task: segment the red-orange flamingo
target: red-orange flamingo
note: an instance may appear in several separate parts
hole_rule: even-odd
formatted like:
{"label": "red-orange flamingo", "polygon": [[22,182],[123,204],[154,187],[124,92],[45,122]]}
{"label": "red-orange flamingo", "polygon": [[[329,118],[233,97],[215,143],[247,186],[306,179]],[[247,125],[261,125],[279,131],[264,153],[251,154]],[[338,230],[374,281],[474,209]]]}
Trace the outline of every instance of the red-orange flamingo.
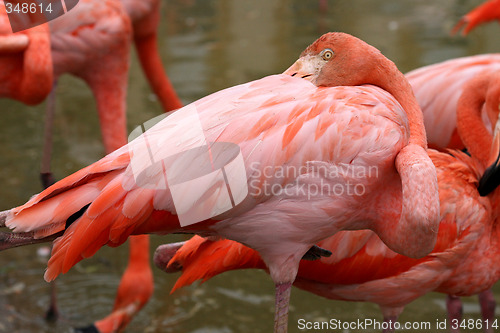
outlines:
{"label": "red-orange flamingo", "polygon": [[456,34],[459,30],[463,28],[462,35],[466,35],[472,30],[479,25],[491,21],[500,19],[500,0],[489,0],[474,9],[467,14],[462,17],[452,30],[452,34]]}
{"label": "red-orange flamingo", "polygon": [[[270,270],[276,289],[275,332],[286,332],[290,291],[301,259],[311,249],[316,255],[315,243],[343,229],[373,229],[393,250],[412,257],[423,257],[434,247],[439,219],[439,202],[435,169],[425,150],[426,140],[421,111],[407,81],[394,64],[373,47],[348,34],[329,33],[316,40],[284,74],[272,76],[221,91],[200,100],[154,126],[142,136],[91,165],[67,177],[35,196],[22,206],[0,213],[0,221],[15,232],[1,234],[3,248],[56,239],[45,276],[50,281],[84,258],[92,255],[103,245],[120,245],[132,234],[186,232],[218,236],[242,242],[259,251]],[[183,142],[185,135],[198,133],[193,126],[193,117],[182,117],[187,110],[196,110],[206,142],[238,144],[245,166],[248,195],[237,207],[219,216],[221,220],[208,220],[181,227],[169,189],[142,187],[135,181],[130,152],[140,161],[141,180],[154,184],[163,179],[162,163],[149,163],[148,156],[161,156],[171,143],[181,151],[197,148],[201,141],[190,136]],[[363,190],[357,196],[324,190],[312,193],[303,186],[344,187],[358,183]],[[266,178],[262,170],[286,167],[301,171],[288,176]],[[211,200],[218,200],[219,191],[210,187],[198,195],[207,200],[201,208],[212,209]],[[190,166],[198,171],[198,164],[189,159],[186,164],[174,161],[171,168],[183,175]],[[376,168],[377,173],[360,179],[350,171],[354,168]],[[270,193],[267,189],[270,183],[284,190]],[[200,208],[194,204],[187,212]]]}
{"label": "red-orange flamingo", "polygon": [[[500,278],[500,269],[496,263],[500,257],[500,227],[497,221],[500,201],[500,191],[480,179],[487,165],[494,165],[486,171],[485,177],[499,173],[500,119],[496,125],[494,139],[482,121],[480,107],[486,98],[494,98],[498,101],[493,111],[498,117],[498,102],[500,95],[500,71],[492,73],[485,73],[468,82],[460,99],[457,112],[459,132],[472,157],[454,149],[446,153],[428,150],[437,171],[440,197],[441,217],[437,244],[430,255],[421,259],[415,259],[402,256],[389,249],[372,231],[342,231],[318,243],[319,247],[331,251],[334,255],[314,261],[302,261],[294,284],[300,288],[331,299],[374,302],[381,307],[385,321],[394,323],[406,304],[432,290],[458,296],[468,296],[487,290]],[[218,274],[231,270],[245,268],[268,268],[257,252],[237,242],[226,240],[212,241],[196,236],[184,243],[169,244],[158,247],[155,256],[155,264],[169,272],[182,270],[182,274],[172,291],[198,280],[205,281]],[[483,324],[487,332],[493,332],[495,321],[490,317]],[[450,327],[457,332],[461,323],[457,318],[451,318]]]}
{"label": "red-orange flamingo", "polygon": [[[159,99],[164,111],[171,111],[182,107],[182,103],[175,92],[170,81],[165,73],[159,53],[157,33],[159,22],[159,14],[160,0],[121,0],[126,13],[131,20],[132,26],[133,39],[141,65],[151,87]],[[112,314],[98,321],[88,328],[80,328],[80,330],[93,329],[92,326],[102,333],[120,332],[131,320],[135,314],[144,306],[152,295],[153,281],[151,269],[140,260],[149,263],[149,235],[133,236],[129,242],[129,247],[130,256],[128,265],[121,279]],[[114,133],[117,129],[110,126],[122,126],[126,130],[125,125],[115,121],[113,115],[107,113],[106,117],[111,123],[106,126]],[[109,146],[108,153],[125,144],[126,140],[121,136],[119,140]],[[100,87],[94,90],[94,94],[114,89],[114,85],[104,82],[105,90]],[[124,107],[115,111],[125,118],[125,95],[120,97]],[[64,59],[66,50],[71,50],[72,45],[68,44],[61,54]],[[127,79],[127,72],[122,72],[120,82]],[[128,52],[127,58],[123,58],[122,69],[125,69],[125,61],[128,62]],[[106,54],[106,44],[101,50],[102,54]],[[88,64],[83,64],[83,70],[88,69]],[[99,18],[99,20],[110,20],[108,17]],[[120,65],[120,61],[116,61],[113,65]],[[103,106],[103,111],[107,112],[107,106]],[[98,35],[98,29],[92,33]],[[103,60],[96,59],[100,64]],[[62,35],[62,40],[68,38]],[[104,63],[104,67],[111,68]],[[65,22],[60,22],[62,27]],[[84,41],[75,40],[80,43]],[[140,284],[140,289],[136,286]]]}
{"label": "red-orange flamingo", "polygon": [[[480,55],[458,58],[419,68],[405,74],[413,89],[424,114],[424,122],[430,147],[441,149],[444,148],[463,149],[464,145],[457,131],[456,109],[459,98],[464,91],[466,83],[484,71],[492,72],[500,70],[500,54],[486,54]],[[483,117],[486,124],[493,123],[498,115],[484,113]],[[492,97],[485,101],[491,111],[495,109],[495,103],[499,102]]]}
{"label": "red-orange flamingo", "polygon": [[[463,149],[464,145],[457,131],[456,122],[456,109],[459,97],[464,91],[467,82],[484,72],[494,72],[500,70],[500,54],[485,54],[481,55],[458,58],[427,66],[414,70],[406,74],[424,113],[424,120],[430,146],[439,149],[446,147],[450,148]],[[494,316],[496,304],[493,294],[491,290],[486,290],[478,295],[483,319],[491,321]],[[497,116],[498,97],[491,95],[478,108],[482,108],[482,114],[483,122],[488,125],[494,122]],[[463,311],[460,299],[453,295],[448,295],[447,304],[449,319],[461,319]]]}
{"label": "red-orange flamingo", "polygon": [[[103,138],[106,152],[109,153],[126,143],[125,99],[128,75],[130,41],[133,36],[141,64],[150,84],[166,111],[177,109],[182,105],[163,69],[157,47],[157,30],[159,15],[159,0],[141,1],[129,0],[121,2],[115,0],[99,1],[83,0],[67,14],[50,23],[50,36],[47,24],[21,33],[12,34],[3,3],[0,4],[0,26],[2,35],[0,43],[0,64],[2,68],[0,88],[0,96],[17,99],[28,104],[36,104],[43,100],[51,90],[53,79],[65,73],[70,73],[84,79],[90,86],[95,96],[99,113]],[[50,131],[47,131],[42,164],[42,177],[44,184],[51,184],[50,163]],[[141,257],[147,257],[149,250],[147,236],[138,236],[138,241],[131,240],[130,252],[142,252]],[[152,277],[150,270],[141,270],[131,273],[136,265],[130,263],[121,283],[123,285],[130,284],[130,277],[142,274],[147,277]],[[145,304],[151,295],[152,279],[148,288],[133,288],[137,298],[141,299],[141,305]],[[46,128],[51,128],[51,117],[48,112]],[[57,313],[54,303],[48,313]],[[124,304],[118,298],[115,304]]]}

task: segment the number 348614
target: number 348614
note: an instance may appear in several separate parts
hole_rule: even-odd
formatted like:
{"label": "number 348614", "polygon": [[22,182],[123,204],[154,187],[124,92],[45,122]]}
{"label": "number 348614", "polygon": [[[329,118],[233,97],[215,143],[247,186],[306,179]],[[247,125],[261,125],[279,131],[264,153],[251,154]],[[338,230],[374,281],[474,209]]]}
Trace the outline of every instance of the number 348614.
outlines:
{"label": "number 348614", "polygon": [[15,13],[20,13],[18,14],[25,13],[23,14],[30,13],[34,13],[32,14],[38,13],[42,14],[43,13],[52,13],[53,9],[52,11],[51,3],[46,4],[40,3],[39,4],[35,3],[18,3],[14,5],[12,3],[6,2],[5,3],[6,11],[8,14]]}
{"label": "number 348614", "polygon": [[498,319],[489,320],[475,319],[464,319],[460,321],[457,319],[453,319],[451,322],[451,329],[453,330],[457,330],[461,328],[463,329],[476,330],[480,330],[484,328],[487,329],[494,328],[496,331],[499,327]]}

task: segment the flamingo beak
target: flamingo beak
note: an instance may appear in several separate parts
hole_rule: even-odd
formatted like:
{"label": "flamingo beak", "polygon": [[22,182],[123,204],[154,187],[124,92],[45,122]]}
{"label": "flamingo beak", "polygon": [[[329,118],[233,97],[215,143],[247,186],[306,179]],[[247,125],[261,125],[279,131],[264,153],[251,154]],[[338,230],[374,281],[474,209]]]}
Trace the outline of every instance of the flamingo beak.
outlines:
{"label": "flamingo beak", "polygon": [[[500,116],[496,123],[493,135],[493,141],[491,146],[489,167],[485,171],[479,182],[478,190],[481,196],[485,196],[489,194],[495,190],[500,184]],[[500,110],[500,104],[499,107]]]}
{"label": "flamingo beak", "polygon": [[301,78],[309,81],[314,84],[324,64],[319,57],[315,56],[308,55],[300,58],[286,70],[283,74]]}

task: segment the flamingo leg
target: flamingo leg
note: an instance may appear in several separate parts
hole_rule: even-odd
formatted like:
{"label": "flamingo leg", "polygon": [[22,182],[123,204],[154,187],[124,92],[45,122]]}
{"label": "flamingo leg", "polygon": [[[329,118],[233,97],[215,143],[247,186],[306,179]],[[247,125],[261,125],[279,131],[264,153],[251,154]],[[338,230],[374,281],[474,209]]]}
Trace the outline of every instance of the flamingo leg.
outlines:
{"label": "flamingo leg", "polygon": [[56,282],[51,280],[50,285],[50,301],[48,310],[47,310],[45,315],[45,319],[50,322],[56,322],[59,317],[59,312],[57,304],[57,291]]}
{"label": "flamingo leg", "polygon": [[494,320],[495,314],[496,302],[494,298],[493,293],[490,288],[482,292],[478,295],[480,304],[482,317],[484,321],[488,320],[489,327],[483,326],[485,327],[484,332],[487,333],[494,333],[493,329],[491,326],[492,321]]}
{"label": "flamingo leg", "polygon": [[47,98],[46,103],[46,112],[44,128],[44,132],[43,149],[40,176],[43,188],[47,188],[56,182],[51,171],[51,161],[53,141],[53,126],[55,111],[55,94],[57,85],[57,81],[54,81],[53,87],[50,93]]}
{"label": "flamingo leg", "polygon": [[394,327],[394,323],[398,321],[399,316],[402,312],[404,309],[404,307],[389,307],[380,305],[380,308],[383,315],[384,326],[382,327],[388,327],[384,329],[383,328],[383,333],[391,333],[395,332]]}
{"label": "flamingo leg", "polygon": [[396,331],[392,328],[394,327],[394,323],[398,321],[398,316],[396,315],[392,315],[394,316],[384,316],[383,320],[385,321],[383,322],[388,324],[386,329],[383,329],[383,333],[393,333]]}
{"label": "flamingo leg", "polygon": [[152,89],[159,99],[164,111],[169,111],[178,109],[183,106],[173,87],[172,83],[166,74],[162,64],[158,51],[157,36],[156,32],[145,37],[135,37],[135,44],[141,65]]}
{"label": "flamingo leg", "polygon": [[[451,295],[448,295],[447,298],[446,303],[449,323],[452,323],[454,319],[458,320],[459,321],[462,319],[463,311],[462,303],[459,297]],[[454,333],[458,333],[460,331],[458,328],[453,330],[453,326],[450,325],[450,332]]]}
{"label": "flamingo leg", "polygon": [[275,312],[274,333],[286,333],[287,331],[288,317],[289,305],[291,290],[292,283],[288,282],[286,283],[279,283],[275,285],[276,296],[275,301]]}
{"label": "flamingo leg", "polygon": [[[57,81],[54,81],[52,89],[46,100],[46,112],[44,128],[43,150],[40,174],[40,178],[44,189],[55,183],[55,179],[51,171],[51,161],[53,142],[53,127],[55,112],[55,97],[57,85]],[[56,282],[51,280],[50,285],[50,298],[49,307],[45,315],[45,320],[52,322],[56,322],[59,316],[59,311],[57,305],[57,299]]]}

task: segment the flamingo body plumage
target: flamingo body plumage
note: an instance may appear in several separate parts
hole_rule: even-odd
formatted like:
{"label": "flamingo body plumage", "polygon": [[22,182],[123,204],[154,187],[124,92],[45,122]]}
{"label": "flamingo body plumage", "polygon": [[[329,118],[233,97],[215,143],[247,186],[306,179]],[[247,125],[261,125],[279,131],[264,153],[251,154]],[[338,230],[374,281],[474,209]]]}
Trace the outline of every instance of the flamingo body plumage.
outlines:
{"label": "flamingo body plumage", "polygon": [[[429,153],[436,167],[438,177],[441,208],[441,221],[436,245],[431,254],[423,258],[413,259],[397,254],[382,243],[375,233],[369,230],[355,231],[342,231],[318,243],[319,247],[331,251],[333,256],[313,261],[301,260],[294,286],[330,299],[353,301],[366,301],[378,304],[381,308],[385,318],[398,316],[407,304],[430,291],[435,291],[458,296],[470,296],[489,289],[500,277],[500,270],[495,263],[500,255],[499,245],[500,230],[494,221],[494,208],[489,198],[480,197],[477,191],[477,185],[484,168],[475,160],[463,153],[454,150],[453,155],[430,150]],[[267,269],[266,265],[257,252],[239,243],[228,240],[213,241],[196,236],[184,244],[172,257],[157,257],[172,246],[168,244],[158,248],[154,259],[158,266],[171,272],[182,270],[182,274],[173,287],[172,292],[197,280],[204,282],[217,275],[230,270],[250,268]]]}

